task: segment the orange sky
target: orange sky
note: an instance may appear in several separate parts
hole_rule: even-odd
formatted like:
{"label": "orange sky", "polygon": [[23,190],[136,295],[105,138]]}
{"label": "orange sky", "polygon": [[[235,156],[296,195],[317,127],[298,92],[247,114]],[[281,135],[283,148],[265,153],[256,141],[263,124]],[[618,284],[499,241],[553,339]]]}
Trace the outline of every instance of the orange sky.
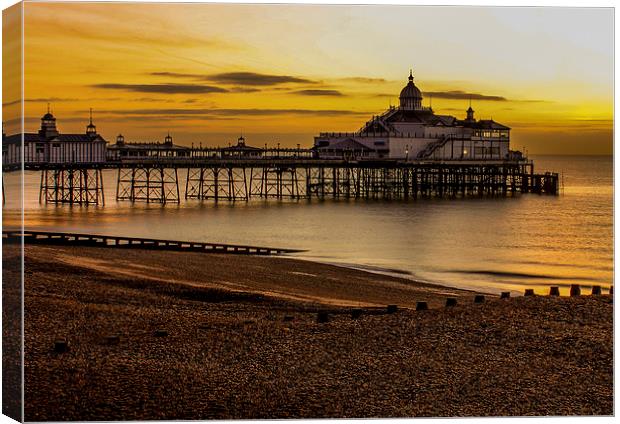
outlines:
{"label": "orange sky", "polygon": [[[312,145],[312,136],[322,131],[356,131],[368,119],[396,102],[412,66],[417,84],[436,113],[463,116],[471,96],[477,118],[493,119],[512,127],[512,147],[534,153],[603,154],[612,153],[613,97],[613,9],[541,8],[466,8],[448,7],[197,4],[24,3],[25,126],[27,131],[35,131],[49,101],[62,132],[84,132],[90,106],[95,110],[95,123],[100,133],[111,142],[119,132],[130,141],[161,141],[169,130],[178,144],[226,145],[243,132],[249,144]],[[5,34],[3,111],[7,134],[18,131],[19,93],[7,79],[9,66],[18,67],[17,43],[8,46]],[[16,38],[18,21],[4,14],[4,33]]]}

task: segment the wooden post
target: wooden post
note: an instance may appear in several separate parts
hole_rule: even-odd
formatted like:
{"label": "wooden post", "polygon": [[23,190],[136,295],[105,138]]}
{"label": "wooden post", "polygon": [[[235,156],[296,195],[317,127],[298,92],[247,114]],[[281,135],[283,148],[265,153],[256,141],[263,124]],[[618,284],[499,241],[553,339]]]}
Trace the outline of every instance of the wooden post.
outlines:
{"label": "wooden post", "polygon": [[356,308],[351,310],[351,315],[352,319],[357,319],[362,316],[363,310],[359,308]]}
{"label": "wooden post", "polygon": [[534,296],[535,294],[534,295],[534,290],[532,289],[525,289],[524,296]]}
{"label": "wooden post", "polygon": [[557,286],[551,286],[550,289],[549,295],[552,296],[560,296],[559,287]]}
{"label": "wooden post", "polygon": [[448,298],[447,297],[445,306],[448,307],[453,307],[457,305],[457,298]]}
{"label": "wooden post", "polygon": [[580,285],[576,284],[571,284],[570,291],[570,296],[572,297],[581,295],[581,292]]}
{"label": "wooden post", "polygon": [[387,305],[387,313],[389,314],[396,313],[398,310],[398,306],[396,305]]}
{"label": "wooden post", "polygon": [[506,299],[510,298],[510,292],[501,292],[500,299]]}
{"label": "wooden post", "polygon": [[423,301],[418,301],[416,305],[416,311],[427,310],[428,310],[428,307],[427,302]]}
{"label": "wooden post", "polygon": [[594,285],[593,287],[592,285],[592,290],[591,295],[596,296],[601,295],[602,293],[601,286],[599,285]]}
{"label": "wooden post", "polygon": [[67,341],[65,340],[57,340],[55,341],[54,342],[54,351],[57,353],[64,353],[69,351],[69,346]]}
{"label": "wooden post", "polygon": [[319,312],[317,316],[317,323],[327,323],[329,320],[329,314],[326,312]]}
{"label": "wooden post", "polygon": [[484,303],[485,299],[485,296],[483,295],[476,295],[474,299],[474,303],[478,304],[480,303]]}

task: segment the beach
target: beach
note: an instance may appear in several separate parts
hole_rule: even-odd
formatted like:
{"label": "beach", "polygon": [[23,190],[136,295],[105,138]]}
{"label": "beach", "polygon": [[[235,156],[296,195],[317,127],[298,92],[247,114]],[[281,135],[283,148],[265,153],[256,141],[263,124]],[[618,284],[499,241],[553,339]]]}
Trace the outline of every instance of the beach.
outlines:
{"label": "beach", "polygon": [[[283,257],[265,257],[91,247],[26,245],[25,304],[25,417],[26,421],[188,419],[410,417],[561,415],[613,415],[613,303],[610,295],[567,297],[534,296],[505,299],[486,293],[484,303],[474,304],[475,292],[423,283],[414,280]],[[4,246],[5,261],[15,260],[20,251],[14,246]],[[54,341],[67,341],[67,352],[54,350]],[[447,296],[458,299],[457,307],[444,307]],[[418,301],[427,301],[430,310],[415,311]],[[387,304],[399,305],[396,313],[387,313]],[[327,313],[327,322],[317,322],[318,313]],[[352,318],[352,309],[362,309],[361,317]]]}

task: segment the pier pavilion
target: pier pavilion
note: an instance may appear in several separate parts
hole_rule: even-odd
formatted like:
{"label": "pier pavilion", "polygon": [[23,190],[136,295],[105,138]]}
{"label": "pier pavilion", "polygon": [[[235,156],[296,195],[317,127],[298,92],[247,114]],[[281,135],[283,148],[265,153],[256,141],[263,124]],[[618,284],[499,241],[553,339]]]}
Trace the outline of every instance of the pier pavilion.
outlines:
{"label": "pier pavilion", "polygon": [[117,136],[115,144],[108,145],[107,150],[107,157],[108,161],[116,161],[124,159],[155,158],[177,157],[181,158],[190,156],[191,149],[187,147],[173,144],[172,136],[168,133],[163,142],[126,142],[124,137],[121,133]]}
{"label": "pier pavilion", "polygon": [[[59,164],[76,163],[104,163],[106,159],[106,140],[98,134],[92,118],[92,109],[89,122],[84,133],[73,134],[61,133],[56,126],[56,119],[49,110],[41,119],[41,127],[37,133],[23,133],[23,145],[24,163],[35,164],[42,164],[55,163]],[[5,135],[3,131],[3,137],[2,141],[3,165],[21,164],[21,150],[22,134]]]}
{"label": "pier pavilion", "polygon": [[391,107],[386,111],[366,122],[358,132],[350,133],[321,133],[314,139],[314,148],[320,158],[345,159],[367,158],[384,159],[395,159],[408,161],[423,160],[474,160],[479,161],[508,159],[510,154],[509,150],[510,128],[492,120],[476,120],[471,106],[467,109],[465,119],[459,119],[453,116],[435,114],[431,107],[422,106],[423,97],[420,90],[414,83],[414,76],[410,73],[407,85],[402,89],[399,97],[401,105]]}

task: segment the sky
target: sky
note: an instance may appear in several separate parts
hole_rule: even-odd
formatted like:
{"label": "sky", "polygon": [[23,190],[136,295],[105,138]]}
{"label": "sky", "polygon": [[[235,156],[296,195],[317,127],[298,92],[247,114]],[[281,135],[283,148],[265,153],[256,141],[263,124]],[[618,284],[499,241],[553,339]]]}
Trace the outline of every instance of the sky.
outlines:
{"label": "sky", "polygon": [[[243,134],[248,145],[312,146],[313,136],[326,131],[356,131],[374,115],[398,103],[398,93],[406,83],[410,68],[424,96],[423,104],[438,113],[464,118],[470,99],[477,119],[492,119],[511,127],[511,147],[532,154],[612,154],[613,145],[613,10],[609,8],[516,8],[412,6],[367,6],[117,3],[29,3],[24,4],[24,85],[25,131],[36,131],[49,103],[61,132],[84,132],[91,107],[98,132],[112,143],[120,132],[127,141],[162,141],[169,131],[176,144],[226,146]],[[18,90],[3,90],[3,117],[7,134],[19,131],[20,96]],[[4,83],[7,87],[7,67],[20,64],[5,46]],[[19,20],[3,17],[5,33],[18,34]]]}

